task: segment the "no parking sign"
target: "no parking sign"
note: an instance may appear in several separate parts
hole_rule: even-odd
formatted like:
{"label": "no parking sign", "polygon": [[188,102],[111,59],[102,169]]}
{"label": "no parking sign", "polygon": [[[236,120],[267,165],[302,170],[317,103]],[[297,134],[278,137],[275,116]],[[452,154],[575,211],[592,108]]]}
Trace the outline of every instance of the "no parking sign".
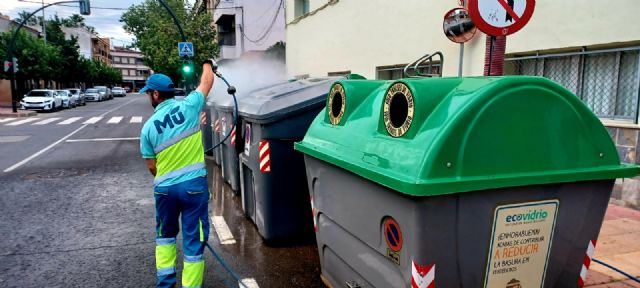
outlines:
{"label": "no parking sign", "polygon": [[535,0],[469,0],[469,12],[473,21],[480,30],[485,33],[492,36],[506,36],[515,33],[524,27],[531,18],[535,7]]}

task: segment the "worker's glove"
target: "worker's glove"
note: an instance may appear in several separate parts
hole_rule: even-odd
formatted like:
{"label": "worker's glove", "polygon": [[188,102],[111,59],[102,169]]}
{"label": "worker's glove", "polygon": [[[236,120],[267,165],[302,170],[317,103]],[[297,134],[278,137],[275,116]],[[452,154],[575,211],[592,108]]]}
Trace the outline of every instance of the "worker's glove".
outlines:
{"label": "worker's glove", "polygon": [[218,65],[217,64],[215,60],[211,58],[212,59],[205,59],[207,60],[203,61],[203,65],[206,64],[210,64],[212,67],[213,72],[217,72]]}

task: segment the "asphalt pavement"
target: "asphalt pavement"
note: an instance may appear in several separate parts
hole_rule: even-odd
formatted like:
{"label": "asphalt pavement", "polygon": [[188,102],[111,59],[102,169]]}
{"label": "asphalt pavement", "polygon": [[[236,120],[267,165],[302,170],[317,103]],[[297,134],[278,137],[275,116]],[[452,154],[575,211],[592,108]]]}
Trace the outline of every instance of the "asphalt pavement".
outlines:
{"label": "asphalt pavement", "polygon": [[[0,118],[0,236],[0,287],[151,287],[155,286],[154,231],[155,219],[152,178],[139,154],[139,130],[153,112],[145,95],[131,94],[126,97],[51,113],[38,113],[37,117],[14,119]],[[280,246],[266,246],[253,225],[243,214],[240,200],[222,180],[219,168],[208,161],[210,188],[213,196],[210,202],[210,215],[216,227],[212,227],[209,242],[235,272],[247,283],[247,287],[322,287],[316,244],[311,242]],[[205,252],[206,258],[205,287],[239,287],[238,283],[225,271],[209,252]],[[178,268],[181,272],[181,251],[179,247]]]}

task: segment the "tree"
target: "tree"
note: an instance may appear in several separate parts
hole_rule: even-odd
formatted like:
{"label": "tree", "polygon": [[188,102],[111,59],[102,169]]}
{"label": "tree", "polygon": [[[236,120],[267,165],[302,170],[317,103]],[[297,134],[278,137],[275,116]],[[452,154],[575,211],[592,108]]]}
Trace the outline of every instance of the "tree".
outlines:
{"label": "tree", "polygon": [[[166,74],[179,84],[181,76],[180,68],[183,62],[178,55],[177,42],[183,42],[176,26],[168,13],[157,0],[146,0],[142,4],[131,6],[123,15],[120,20],[124,25],[124,29],[136,37],[135,46],[139,48],[144,56],[143,61],[156,72]],[[194,63],[200,63],[208,58],[216,57],[219,53],[219,48],[215,40],[215,32],[211,24],[212,15],[208,13],[196,13],[185,0],[167,0],[168,4],[174,12],[182,26],[187,41],[193,42],[195,52]],[[195,64],[196,69],[202,68]]]}
{"label": "tree", "polygon": [[85,27],[86,25],[85,21],[84,23],[85,18],[78,14],[74,14],[68,18],[62,19],[62,24],[66,27]]}
{"label": "tree", "polygon": [[[22,10],[24,11],[19,12],[18,15],[18,17],[14,20],[19,23],[20,23],[30,15],[32,13]],[[38,22],[37,18],[33,18],[33,17],[28,20],[27,19],[26,25],[37,25],[38,23]]]}

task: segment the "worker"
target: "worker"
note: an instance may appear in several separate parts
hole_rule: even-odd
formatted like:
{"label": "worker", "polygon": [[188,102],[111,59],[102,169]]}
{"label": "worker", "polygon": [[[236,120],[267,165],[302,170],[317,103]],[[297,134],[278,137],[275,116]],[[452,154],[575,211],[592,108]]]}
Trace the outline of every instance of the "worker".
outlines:
{"label": "worker", "polygon": [[186,97],[180,101],[174,99],[174,84],[168,76],[161,74],[153,74],[139,92],[146,94],[155,110],[153,114],[146,122],[141,130],[140,141],[141,153],[150,172],[154,177],[154,193],[156,213],[156,247],[155,251],[157,274],[157,287],[173,287],[176,283],[176,236],[180,230],[178,217],[181,217],[184,256],[183,260],[182,287],[201,287],[203,282],[204,264],[204,247],[209,233],[208,204],[209,194],[200,126],[200,113],[214,81],[214,70],[217,65],[212,58],[203,63],[200,85]]}

